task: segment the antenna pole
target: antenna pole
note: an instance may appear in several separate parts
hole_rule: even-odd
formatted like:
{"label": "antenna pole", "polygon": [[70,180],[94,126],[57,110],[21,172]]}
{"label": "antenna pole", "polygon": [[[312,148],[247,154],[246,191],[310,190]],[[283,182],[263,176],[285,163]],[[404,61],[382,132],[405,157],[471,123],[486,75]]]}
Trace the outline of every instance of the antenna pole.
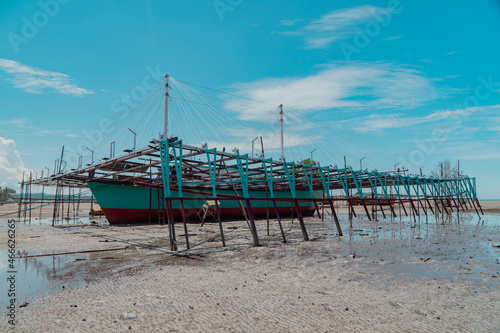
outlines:
{"label": "antenna pole", "polygon": [[254,142],[260,138],[258,137],[256,137],[256,138],[252,140],[252,152],[251,156],[253,159],[254,155]]}
{"label": "antenna pole", "polygon": [[280,104],[280,122],[281,140],[281,159],[283,163],[285,159],[284,156],[284,143],[283,126],[283,106],[284,105]]}
{"label": "antenna pole", "polygon": [[87,151],[88,149],[91,153],[91,164],[95,163],[94,162],[94,151],[87,147]]}
{"label": "antenna pole", "polygon": [[164,128],[163,139],[165,140],[167,139],[168,129],[168,105],[169,91],[169,87],[168,83],[169,79],[169,75],[167,73],[165,76],[165,101],[164,120]]}
{"label": "antenna pole", "polygon": [[136,149],[136,132],[132,131],[129,127],[128,129],[134,136],[134,142],[133,151],[137,150]]}
{"label": "antenna pole", "polygon": [[262,158],[264,158],[264,149],[262,136],[260,136],[261,146],[261,150]]}

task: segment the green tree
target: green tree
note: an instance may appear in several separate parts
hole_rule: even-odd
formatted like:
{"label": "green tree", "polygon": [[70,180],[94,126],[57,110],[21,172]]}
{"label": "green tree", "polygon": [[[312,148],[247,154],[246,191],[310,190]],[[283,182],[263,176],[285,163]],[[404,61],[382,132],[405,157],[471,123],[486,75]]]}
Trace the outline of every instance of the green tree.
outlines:
{"label": "green tree", "polygon": [[2,187],[0,187],[0,202],[4,202],[12,198],[12,195],[17,192],[16,191],[10,188],[6,187],[2,189]]}
{"label": "green tree", "polygon": [[[302,163],[305,165],[311,164],[311,159],[309,158],[302,160]],[[319,177],[319,172],[318,170],[314,170],[313,172],[314,178]],[[312,160],[312,164],[313,166],[317,166],[318,164],[318,162],[314,160]],[[310,170],[308,169],[307,169],[308,171]]]}
{"label": "green tree", "polygon": [[[305,159],[302,161],[304,165],[311,164],[311,160],[310,158],[306,158],[308,159]],[[312,160],[312,164],[315,165],[317,165],[317,161],[313,160]]]}

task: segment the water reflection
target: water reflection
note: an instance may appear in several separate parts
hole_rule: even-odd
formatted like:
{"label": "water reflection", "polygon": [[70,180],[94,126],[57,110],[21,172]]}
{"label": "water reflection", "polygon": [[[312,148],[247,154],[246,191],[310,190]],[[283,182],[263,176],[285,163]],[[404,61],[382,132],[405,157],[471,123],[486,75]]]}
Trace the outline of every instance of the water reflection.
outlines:
{"label": "water reflection", "polygon": [[[90,259],[90,254],[59,255],[39,256],[36,255],[45,255],[42,253],[31,254],[29,251],[24,250],[18,252],[15,262],[16,274],[16,293],[17,303],[20,304],[25,300],[37,296],[49,293],[54,290],[61,290],[63,285],[70,283],[73,288],[89,282],[91,272],[86,272],[89,274],[80,274],[82,270],[80,266]],[[2,267],[0,275],[2,281],[5,281],[9,275],[7,268],[7,251],[2,249],[1,253]],[[8,300],[7,293],[0,293],[0,303],[2,307],[7,304]]]}
{"label": "water reflection", "polygon": [[[402,240],[406,239],[427,238],[429,234],[429,230],[434,227],[443,226],[452,226],[456,230],[460,231],[462,226],[489,226],[497,228],[500,227],[500,215],[482,215],[480,219],[476,213],[464,212],[458,213],[456,212],[445,217],[439,216],[429,215],[419,222],[415,223],[412,216],[399,216],[394,221],[388,220],[369,221],[360,214],[357,219],[353,219],[353,226],[351,229],[347,222],[349,218],[348,214],[337,214],[343,228],[344,236],[351,240],[358,238],[374,238],[382,236],[394,239],[397,238]],[[328,230],[330,235],[336,235],[337,231],[331,218],[327,223]],[[366,229],[361,229],[357,226],[363,225]]]}

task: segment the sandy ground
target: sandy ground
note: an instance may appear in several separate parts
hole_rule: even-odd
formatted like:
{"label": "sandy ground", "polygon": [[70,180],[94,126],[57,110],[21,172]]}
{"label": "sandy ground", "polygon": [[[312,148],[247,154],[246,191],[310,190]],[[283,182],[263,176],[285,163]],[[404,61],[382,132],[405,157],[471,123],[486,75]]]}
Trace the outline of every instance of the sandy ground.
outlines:
{"label": "sandy ground", "polygon": [[489,214],[500,214],[500,201],[480,201],[480,203],[482,207],[484,213]]}
{"label": "sandy ground", "polygon": [[[106,332],[110,331],[171,332],[436,332],[500,332],[500,298],[499,257],[500,233],[499,224],[463,223],[469,219],[462,216],[462,222],[440,225],[354,220],[352,230],[343,216],[344,237],[337,237],[332,221],[307,218],[306,225],[311,241],[303,241],[297,220],[286,219],[284,223],[288,244],[281,243],[276,221],[270,222],[270,236],[266,235],[266,220],[257,222],[262,247],[251,247],[251,236],[245,222],[223,222],[228,247],[222,248],[217,224],[189,225],[188,232],[192,248],[186,251],[182,223],[176,226],[179,252],[170,252],[167,227],[157,225],[141,226],[61,225],[57,228],[42,225],[18,223],[16,240],[21,255],[31,255],[105,249],[122,249],[117,251],[91,253],[71,272],[65,274],[48,294],[35,294],[18,300],[18,304],[27,301],[29,306],[17,309],[17,332]],[[0,239],[3,249],[6,242],[6,232],[2,229]],[[9,326],[4,318],[0,324],[0,331],[6,331]],[[73,282],[78,276],[84,277],[79,284]]]}
{"label": "sandy ground", "polygon": [[[18,204],[12,203],[7,204],[0,204],[0,212],[1,218],[17,218],[17,212],[19,208]],[[31,210],[32,218],[35,221],[40,218],[49,217],[53,217],[53,205],[45,205],[40,208],[34,208]],[[498,201],[480,201],[481,206],[485,214],[500,214],[500,200]],[[348,214],[350,208],[342,201],[334,202],[334,208],[338,214]],[[88,212],[91,206],[90,203],[80,203],[77,217],[88,217]],[[382,214],[380,211],[380,206],[367,206],[370,214],[376,210],[376,214],[382,218]],[[74,204],[70,204],[69,211],[70,218],[74,219],[77,208]],[[61,211],[63,211],[66,218],[68,217],[68,207],[66,203],[61,206]],[[357,213],[364,214],[364,206],[355,206],[355,212]],[[29,219],[29,212],[22,211],[21,216],[22,220]],[[385,215],[390,217],[390,210],[388,206],[383,206]],[[405,205],[408,211],[411,211],[411,205],[407,203]],[[100,208],[98,204],[94,203],[93,208],[98,209]],[[40,206],[40,203],[34,203],[32,207]],[[23,204],[22,210],[26,210],[28,207]],[[425,208],[429,210],[426,203],[424,203]],[[475,211],[473,207],[469,207],[471,211]],[[329,211],[329,207],[326,206],[325,210]],[[396,211],[398,211],[400,207],[395,207]],[[418,206],[419,211],[423,209]]]}
{"label": "sandy ground", "polygon": [[[500,200],[496,201],[479,201],[484,214],[500,214]],[[336,202],[335,207],[336,211],[341,214],[348,214],[348,206],[344,205],[340,205]],[[364,208],[361,206],[356,206],[354,211],[364,214]],[[467,204],[468,211],[475,212],[475,207],[468,202]],[[377,211],[379,216],[382,217],[382,213],[380,211],[380,207],[374,205],[373,209]],[[390,211],[388,207],[384,205],[384,211],[387,216],[390,216]],[[405,202],[405,207],[409,212],[411,208],[411,204]],[[372,206],[368,206],[368,209],[371,215],[372,213]],[[427,207],[427,203],[424,202],[424,208],[429,211],[429,208]],[[417,208],[420,212],[423,209],[417,205]],[[395,206],[395,210],[397,211],[399,210],[399,206]],[[432,206],[436,203],[432,202]]]}
{"label": "sandy ground", "polygon": [[[47,217],[53,217],[53,205],[47,205],[45,202],[41,208],[39,203],[33,203],[31,211],[32,219],[34,221],[38,220],[41,216],[42,218]],[[19,205],[15,203],[9,203],[7,204],[0,204],[0,215],[4,215],[0,217],[1,218],[17,218],[18,215]],[[69,214],[73,219],[74,214],[77,210],[77,206],[79,208],[80,216],[84,217],[88,217],[88,211],[90,210],[91,204],[89,203],[82,203],[78,206],[72,203],[70,206],[70,210]],[[29,206],[25,206],[23,203],[21,210],[21,220],[28,219],[29,217]],[[65,203],[59,207],[64,211],[64,217],[68,217],[68,208],[67,203]],[[93,208],[98,209],[100,208],[98,204],[94,203]]]}

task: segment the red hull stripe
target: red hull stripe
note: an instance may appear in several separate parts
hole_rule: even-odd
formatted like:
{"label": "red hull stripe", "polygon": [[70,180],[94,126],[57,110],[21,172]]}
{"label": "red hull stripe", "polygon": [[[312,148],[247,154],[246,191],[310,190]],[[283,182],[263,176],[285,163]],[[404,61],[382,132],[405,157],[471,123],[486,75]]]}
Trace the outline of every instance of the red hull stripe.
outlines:
{"label": "red hull stripe", "polygon": [[[103,211],[107,219],[110,224],[143,224],[148,223],[148,219],[150,213],[149,209],[124,209],[102,208]],[[220,213],[222,219],[243,219],[241,208],[222,208]],[[200,210],[196,209],[186,209],[188,219],[192,222],[197,222],[200,220],[197,216]],[[255,217],[260,218],[268,216],[265,207],[259,208],[252,208],[252,211]],[[314,213],[315,207],[313,206],[300,207],[303,216],[310,216]],[[284,217],[291,216],[291,207],[278,207],[278,213]],[[182,214],[180,209],[174,209],[173,211],[175,221],[182,222]],[[152,209],[151,212],[151,223],[158,223],[158,210]],[[269,210],[269,216],[274,219],[275,213],[274,208],[270,207]],[[210,220],[208,216],[206,220]],[[294,216],[296,213],[294,210]]]}

